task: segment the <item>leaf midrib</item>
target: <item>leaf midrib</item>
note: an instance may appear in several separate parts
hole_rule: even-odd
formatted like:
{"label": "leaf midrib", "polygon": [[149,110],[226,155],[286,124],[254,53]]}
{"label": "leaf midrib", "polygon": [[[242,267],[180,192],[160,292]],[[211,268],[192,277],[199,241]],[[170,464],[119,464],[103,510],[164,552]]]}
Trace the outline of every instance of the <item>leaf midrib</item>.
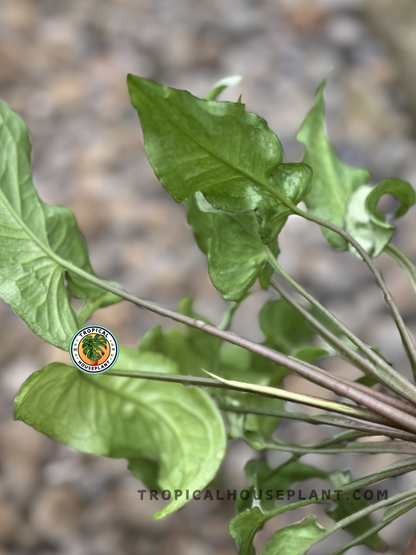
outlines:
{"label": "leaf midrib", "polygon": [[185,452],[178,432],[167,419],[165,415],[156,410],[151,404],[147,404],[142,401],[105,385],[93,379],[83,372],[81,377],[88,382],[112,395],[117,396],[126,401],[139,406],[143,409],[153,413],[156,418],[160,418],[172,432],[177,439],[177,443],[179,446],[180,452],[182,456],[182,460],[186,461],[185,468],[183,475],[186,474],[188,463],[187,457],[185,457]]}
{"label": "leaf midrib", "polygon": [[[243,169],[239,166],[235,166],[218,154],[213,152],[206,146],[196,139],[191,132],[184,128],[175,120],[171,118],[166,110],[163,102],[155,102],[155,105],[159,107],[162,106],[161,110],[168,121],[177,128],[194,142],[203,150],[211,156],[238,173],[238,172],[249,180],[257,184],[271,194],[278,200],[287,206],[293,205],[277,192],[275,191],[265,183]],[[244,109],[244,114],[248,113]],[[148,95],[144,93],[146,97]],[[158,101],[160,100],[157,96]],[[241,151],[241,144],[240,149]]]}

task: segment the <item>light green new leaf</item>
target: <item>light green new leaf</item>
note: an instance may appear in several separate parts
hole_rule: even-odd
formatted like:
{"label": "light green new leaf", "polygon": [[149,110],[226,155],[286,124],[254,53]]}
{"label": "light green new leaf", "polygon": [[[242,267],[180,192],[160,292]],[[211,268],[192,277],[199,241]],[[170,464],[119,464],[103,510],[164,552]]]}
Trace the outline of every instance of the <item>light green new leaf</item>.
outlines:
{"label": "light green new leaf", "polygon": [[[80,451],[113,457],[129,459],[132,472],[137,472],[139,478],[145,477],[144,459],[158,464],[159,470],[157,481],[160,488],[170,490],[202,490],[213,478],[224,455],[226,441],[223,422],[219,410],[206,392],[197,388],[189,389],[177,384],[118,377],[106,374],[88,375],[73,367],[60,363],[53,363],[30,376],[22,386],[15,400],[16,406],[15,418],[24,421],[38,430]],[[115,369],[167,372],[177,372],[177,366],[160,355],[152,353],[140,353],[130,348],[122,348]],[[154,518],[160,518],[183,506],[187,502],[184,494],[157,514]],[[154,467],[147,470],[147,477],[154,476]]]}
{"label": "light green new leaf", "polygon": [[219,214],[214,216],[214,228],[208,251],[209,273],[212,283],[225,299],[232,301],[238,301],[243,297],[256,280],[268,255],[266,249],[259,236],[258,231],[259,227],[257,219],[254,213],[231,215]]}
{"label": "light green new leaf", "polygon": [[[311,167],[313,171],[312,187],[310,192],[304,200],[311,213],[343,228],[344,214],[350,196],[358,187],[368,182],[369,174],[366,170],[352,168],[344,164],[339,158],[326,136],[324,124],[324,102],[323,93],[326,82],[324,81],[320,86],[317,92],[315,105],[306,117],[298,132],[297,139],[306,146],[303,162]],[[331,245],[341,250],[347,250],[347,241],[330,230],[323,228],[323,233]]]}
{"label": "light green new leaf", "polygon": [[317,521],[315,515],[309,515],[297,523],[276,531],[263,550],[262,555],[305,555],[311,547],[324,535],[326,531]]}
{"label": "light green new leaf", "polygon": [[410,183],[397,179],[391,178],[383,181],[373,189],[366,199],[366,207],[369,212],[380,221],[384,221],[384,213],[377,211],[377,203],[384,194],[390,194],[396,197],[400,201],[400,205],[395,212],[395,217],[398,218],[406,214],[408,210],[415,202],[415,192]]}
{"label": "light green new leaf", "polygon": [[261,117],[245,112],[245,104],[202,100],[185,91],[163,86],[146,79],[128,75],[128,85],[133,105],[138,111],[144,135],[145,148],[150,163],[161,183],[177,202],[181,202],[200,190],[211,196],[207,199],[216,207],[234,212],[253,211],[266,196],[271,203],[274,198],[260,188],[262,183],[267,183],[272,187],[270,176],[283,162],[283,151],[280,141]]}
{"label": "light green new leaf", "polygon": [[[396,179],[387,179],[374,188],[364,185],[358,188],[350,197],[345,214],[344,228],[348,232],[357,240],[370,256],[375,257],[379,256],[391,239],[395,230],[395,226],[385,222],[385,218],[384,214],[376,209],[379,199],[385,194],[389,193],[395,196],[400,202],[400,207],[395,211],[395,216],[399,217],[405,214],[409,208],[415,201],[415,194],[413,189],[409,183]],[[348,245],[348,249],[355,254],[360,257],[352,245]]]}
{"label": "light green new leaf", "polygon": [[228,87],[234,86],[238,84],[243,80],[243,76],[239,75],[233,75],[235,76],[230,76],[222,79],[217,82],[213,87],[211,91],[205,96],[205,100],[216,100],[220,93],[224,91]]}
{"label": "light green new leaf", "polygon": [[[63,259],[71,261],[75,265],[90,274],[96,276],[89,261],[87,248],[78,228],[75,217],[71,210],[64,207],[52,206],[41,201],[44,213],[49,244],[54,253]],[[66,270],[65,275],[69,292],[75,297],[85,301],[84,305],[77,314],[78,328],[86,321],[95,310],[120,302],[122,299],[114,294],[103,289],[84,278],[73,272]]]}
{"label": "light green new leaf", "polygon": [[[372,188],[367,185],[363,185],[356,190],[350,197],[347,206],[345,214],[344,228],[366,251],[373,258],[379,256],[385,247],[390,241],[394,233],[395,227],[382,221],[370,214],[366,208],[366,200]],[[348,244],[348,250],[360,258],[355,248]]]}
{"label": "light green new leaf", "polygon": [[[68,350],[70,341],[79,326],[74,312],[70,304],[64,281],[64,268],[61,258],[91,273],[86,248],[71,212],[63,208],[51,207],[41,202],[32,183],[30,164],[30,143],[26,127],[20,118],[0,101],[0,143],[1,147],[0,172],[0,295],[27,324],[34,332],[55,346]],[[119,301],[117,296],[102,295],[102,291],[97,287],[89,293],[95,298],[100,297],[99,306]],[[88,298],[87,292],[81,298]]]}

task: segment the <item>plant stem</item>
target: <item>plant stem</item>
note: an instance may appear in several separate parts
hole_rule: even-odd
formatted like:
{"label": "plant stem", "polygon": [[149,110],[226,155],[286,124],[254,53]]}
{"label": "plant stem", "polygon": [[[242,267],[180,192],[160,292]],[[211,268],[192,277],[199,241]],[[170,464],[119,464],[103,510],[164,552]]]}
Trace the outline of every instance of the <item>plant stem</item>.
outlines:
{"label": "plant stem", "polygon": [[376,435],[383,435],[394,438],[410,441],[416,441],[416,434],[415,434],[385,425],[372,422],[370,423],[344,416],[322,415],[310,415],[279,410],[265,409],[247,406],[237,406],[219,400],[218,405],[220,409],[229,412],[233,412],[247,414],[255,414],[261,416],[267,416],[306,422],[313,425],[327,425],[367,432]]}
{"label": "plant stem", "polygon": [[389,255],[404,269],[408,276],[416,294],[416,269],[412,262],[405,256],[403,252],[396,247],[390,243],[383,250]]}
{"label": "plant stem", "polygon": [[[283,389],[273,388],[268,388],[268,391],[255,391],[256,394],[267,397],[278,398],[293,402],[359,418],[370,421],[384,423],[389,422],[388,418],[380,418],[371,411],[352,405],[332,401],[312,396],[289,392]],[[179,383],[186,386],[196,386],[220,388],[250,393],[254,393],[249,384],[245,385],[238,382],[227,383],[226,381],[201,377],[179,375],[163,373],[156,373],[143,371],[115,370],[113,369],[105,374],[114,376],[145,379],[168,382]]]}
{"label": "plant stem", "polygon": [[[122,289],[114,286],[85,271],[59,256],[48,246],[41,241],[24,222],[20,222],[22,226],[35,243],[52,259],[59,265],[67,270],[75,273],[105,290],[109,291],[120,297],[148,310],[208,333],[260,355],[297,373],[305,378],[369,408],[374,411],[390,419],[399,425],[412,431],[416,431],[416,419],[410,415],[393,408],[387,415],[389,407],[373,398],[358,391],[353,387],[340,382],[328,373],[324,374],[321,368],[315,370],[309,365],[305,365],[300,361],[286,356],[274,350],[243,338],[233,332],[219,329],[202,321],[159,306],[155,303],[138,298],[128,293]],[[416,392],[411,399],[416,399]],[[290,204],[297,210],[296,206]],[[410,388],[410,383],[406,381]]]}
{"label": "plant stem", "polygon": [[366,374],[379,381],[380,379],[373,364],[369,360],[365,359],[343,342],[343,341],[330,331],[320,322],[306,309],[293,299],[275,280],[271,280],[271,286],[309,322],[319,334],[322,337],[342,356],[359,368]]}
{"label": "plant stem", "polygon": [[268,250],[268,260],[274,270],[278,272],[287,282],[316,308],[321,312],[345,334],[360,350],[364,352],[369,359],[378,367],[376,370],[378,379],[385,385],[394,391],[399,395],[414,403],[416,399],[416,387],[395,370],[367,345],[357,337],[345,326],[339,321],[337,317],[328,310],[308,293],[281,267],[268,247],[264,247]]}
{"label": "plant stem", "polygon": [[408,357],[413,367],[416,367],[416,346],[412,337],[409,332],[393,299],[380,273],[363,247],[348,233],[334,224],[310,213],[302,210],[282,195],[275,191],[272,186],[261,183],[272,195],[290,209],[294,213],[304,218],[330,230],[336,233],[342,237],[351,245],[355,248],[369,268],[384,296],[386,304],[389,306],[400,334]]}
{"label": "plant stem", "polygon": [[[333,391],[354,401],[362,405],[392,421],[399,425],[399,427],[404,427],[413,432],[416,432],[415,422],[416,418],[397,409],[375,399],[370,395],[356,389],[352,386],[345,384],[338,380],[335,387],[333,387]],[[248,390],[255,393],[259,392],[270,393],[274,396],[276,391],[276,395],[281,390],[268,386],[251,384],[225,379],[211,373],[207,372],[210,376],[219,380],[224,383]],[[312,378],[311,381],[318,383],[318,379]],[[328,376],[321,374],[321,378],[324,379]],[[324,372],[322,369],[318,369],[317,373]],[[344,394],[341,393],[344,388]],[[309,368],[308,364],[305,365]]]}
{"label": "plant stem", "polygon": [[416,493],[414,489],[410,490],[394,496],[389,499],[383,500],[367,507],[341,520],[331,527],[326,530],[324,534],[317,539],[314,543],[309,546],[310,548],[319,543],[329,536],[338,531],[349,526],[349,525],[379,509],[407,499],[416,499]]}
{"label": "plant stem", "polygon": [[[256,437],[251,437],[256,435],[256,432],[246,432],[246,436],[249,443],[255,450],[263,450],[265,449],[300,454],[328,454],[330,455],[342,453],[356,453],[379,454],[384,453],[401,454],[408,454],[416,456],[416,444],[413,442],[407,442],[391,440],[385,441],[352,442],[337,448],[321,448],[317,449],[313,447],[303,447],[298,445],[282,443],[277,441],[269,440],[270,441],[262,440],[258,441]],[[366,436],[365,432],[360,432],[360,436]]]}
{"label": "plant stem", "polygon": [[[243,338],[232,332],[219,329],[201,320],[196,319],[159,306],[155,303],[138,298],[125,291],[110,284],[84,271],[58,256],[52,250],[47,250],[48,254],[62,266],[95,284],[141,307],[189,326],[203,331],[269,359],[278,364],[286,367],[313,382],[342,396],[361,404],[405,428],[416,432],[416,418],[399,410],[389,407],[370,396],[359,391],[352,385],[347,385],[319,368],[287,356],[270,348]],[[406,381],[409,386],[412,385]],[[416,391],[414,396],[416,400]]]}
{"label": "plant stem", "polygon": [[[389,465],[380,471],[350,483],[344,486],[342,491],[343,495],[349,493],[361,488],[369,486],[392,477],[409,473],[416,470],[416,457],[412,457]],[[315,498],[290,503],[272,510],[264,515],[264,522],[275,516],[284,512],[327,500],[323,496],[319,496],[316,500]],[[340,494],[335,491],[330,494],[330,499],[337,499]]]}
{"label": "plant stem", "polygon": [[325,370],[306,362],[303,363],[307,366],[309,366],[317,371],[319,371],[325,375],[329,374],[334,376],[339,382],[351,387],[368,395],[392,407],[394,407],[403,412],[416,416],[416,406],[400,398],[390,396],[358,382],[353,382],[345,378],[331,374]]}
{"label": "plant stem", "polygon": [[[378,533],[382,529],[389,524],[404,514],[415,508],[416,504],[416,497],[415,500],[412,504],[403,506],[400,512],[395,513],[385,518],[386,512],[383,516],[382,520],[378,523],[367,530],[359,536],[353,540],[346,544],[336,551],[333,555],[341,555],[347,551],[351,548],[364,542],[368,538],[374,534]],[[407,551],[402,555],[414,555],[416,552],[416,533],[413,539],[414,543],[412,549],[412,541],[410,544]]]}

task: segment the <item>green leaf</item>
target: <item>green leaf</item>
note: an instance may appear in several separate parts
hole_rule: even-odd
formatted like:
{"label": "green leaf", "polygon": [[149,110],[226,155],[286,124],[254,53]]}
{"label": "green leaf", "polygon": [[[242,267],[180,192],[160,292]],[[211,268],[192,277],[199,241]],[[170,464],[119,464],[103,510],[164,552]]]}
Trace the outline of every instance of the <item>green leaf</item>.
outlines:
{"label": "green leaf", "polygon": [[[221,347],[218,374],[229,379],[236,379],[243,380],[248,383],[270,385],[281,388],[283,377],[290,371],[286,368],[277,365],[261,356],[250,352],[240,347],[224,342]],[[244,430],[253,431],[258,431],[265,437],[269,438],[274,431],[280,420],[280,418],[253,414],[242,416],[227,411],[227,417],[230,425],[234,425],[233,437],[244,437]],[[276,410],[282,410],[285,404],[283,400],[260,396],[248,393],[235,391],[227,393],[225,402],[231,401],[249,407]]]}
{"label": "green leaf", "polygon": [[[163,333],[161,326],[157,326],[148,330],[142,337],[139,346],[139,352],[151,352],[163,354],[163,355],[176,363],[180,374],[185,375],[201,376],[205,377],[206,375],[201,368],[207,368],[218,369],[218,365],[219,351],[221,346],[222,340],[216,337],[210,335],[200,330],[188,327],[184,327],[183,333],[178,330],[173,330]],[[188,315],[200,320],[207,321],[205,317],[194,312],[192,305],[193,301],[192,297],[186,297],[181,300],[177,309],[179,313]]]}
{"label": "green leaf", "polygon": [[410,183],[397,179],[390,178],[383,181],[373,189],[366,199],[366,209],[380,222],[384,222],[384,214],[376,209],[379,199],[385,194],[391,194],[397,198],[400,202],[400,205],[395,212],[395,217],[398,218],[406,214],[408,210],[415,202],[415,192]]}
{"label": "green leaf", "polygon": [[[312,179],[312,171],[310,167],[301,163],[289,163],[287,164],[282,164],[271,176],[274,186],[274,190],[291,202],[296,205],[305,198],[311,189]],[[261,220],[261,224],[259,233],[261,238],[264,243],[268,243],[275,239],[283,227],[292,211],[282,203],[276,203],[275,199],[272,204],[264,203],[258,205],[257,212]]]}
{"label": "green leaf", "polygon": [[192,229],[194,233],[198,246],[203,253],[208,254],[208,244],[213,232],[213,216],[209,213],[205,213],[199,208],[194,195],[185,200],[188,212],[187,222]]}
{"label": "green leaf", "polygon": [[[313,171],[312,189],[304,200],[309,211],[315,215],[343,229],[344,215],[348,201],[352,193],[360,186],[368,182],[369,174],[366,170],[352,168],[344,164],[339,158],[326,136],[324,124],[324,103],[323,94],[326,81],[322,82],[317,92],[315,105],[304,120],[297,135],[297,139],[306,146],[303,162],[311,167]],[[347,250],[347,241],[330,230],[323,228],[323,233],[331,245],[341,250]]]}
{"label": "green leaf", "polygon": [[[409,183],[396,179],[387,179],[374,188],[365,185],[358,188],[350,197],[345,215],[345,230],[351,234],[361,245],[371,257],[378,257],[390,241],[395,231],[395,226],[385,221],[385,215],[376,209],[379,199],[385,194],[393,194],[400,202],[400,207],[396,210],[395,215],[397,217],[404,215],[415,201],[415,194],[413,188]],[[361,258],[352,246],[348,245],[349,250]]]}
{"label": "green leaf", "polygon": [[[75,265],[90,274],[96,277],[89,260],[87,248],[78,228],[75,216],[72,211],[64,207],[52,206],[41,201],[44,214],[49,244],[54,253],[63,259],[71,261]],[[105,290],[73,272],[66,270],[64,275],[67,282],[68,291],[75,297],[85,301],[84,306],[77,312],[78,327],[82,326],[95,310],[120,302],[122,298]],[[117,284],[107,282],[116,286]]]}
{"label": "green leaf", "polygon": [[[222,418],[215,404],[205,391],[176,384],[107,375],[88,375],[75,368],[59,363],[54,363],[31,375],[22,386],[15,400],[16,406],[15,418],[24,421],[38,430],[80,451],[113,457],[130,459],[130,470],[138,472],[138,478],[154,476],[154,469],[143,469],[143,458],[157,464],[159,469],[157,481],[160,489],[202,490],[213,478],[224,455],[225,447],[225,434]],[[114,369],[168,372],[177,372],[176,365],[159,354],[141,353],[129,348],[122,348]],[[187,502],[184,494],[157,514],[154,518],[160,518],[183,506]]]}
{"label": "green leaf", "polygon": [[[346,208],[344,228],[366,251],[373,258],[379,256],[385,247],[390,241],[394,233],[395,227],[385,223],[370,214],[366,208],[366,200],[372,188],[366,184],[360,187],[351,195]],[[347,249],[361,259],[361,255],[357,253],[356,249],[349,244]]]}
{"label": "green leaf", "polygon": [[262,189],[262,183],[268,183],[271,189],[270,176],[283,162],[283,150],[279,140],[261,117],[245,112],[245,104],[202,100],[187,92],[160,85],[149,80],[129,74],[128,85],[132,102],[139,114],[144,136],[146,152],[150,163],[161,183],[177,202],[181,202],[200,190],[217,200],[208,199],[215,207],[236,212],[252,211],[265,198],[274,203],[272,195]]}
{"label": "green leaf", "polygon": [[309,515],[297,523],[276,531],[263,550],[262,555],[305,555],[311,547],[324,535],[326,530],[317,522],[315,515]]}
{"label": "green leaf", "polygon": [[267,339],[275,349],[292,356],[294,350],[306,341],[311,339],[316,333],[312,327],[299,312],[284,299],[279,299],[266,302],[260,311],[259,320],[260,327]]}
{"label": "green leaf", "polygon": [[368,376],[364,376],[360,378],[354,381],[356,382],[365,385],[369,387],[372,387],[378,383],[377,381],[373,379]]}
{"label": "green leaf", "polygon": [[[335,508],[326,511],[328,515],[337,522],[369,506],[368,503],[364,498],[356,499],[350,494],[344,494],[339,497],[339,500],[334,500]],[[359,537],[367,531],[372,528],[373,524],[369,516],[365,516],[349,525],[345,528],[355,537]],[[335,471],[330,474],[330,478],[335,488],[341,490],[351,482],[350,472]],[[387,546],[383,540],[379,537],[376,532],[362,542],[376,551],[384,552]]]}
{"label": "green leaf", "polygon": [[[26,127],[20,118],[0,101],[0,142],[2,153],[0,161],[0,295],[27,324],[37,334],[50,343],[64,350],[68,350],[71,339],[79,327],[78,321],[70,304],[64,281],[64,274],[68,281],[68,289],[76,296],[75,279],[67,270],[66,261],[92,274],[85,245],[77,227],[73,214],[67,209],[48,206],[40,201],[32,182],[30,166],[30,143]],[[118,296],[105,294],[97,286],[87,294],[84,282],[84,299],[90,294],[100,297],[100,306],[121,300]]]}
{"label": "green leaf", "polygon": [[[229,528],[231,536],[236,540],[239,547],[240,555],[252,555],[254,552],[252,545],[253,540],[256,533],[261,530],[265,522],[273,517],[286,511],[312,504],[324,499],[320,498],[317,500],[313,499],[309,499],[287,504],[264,514],[258,507],[252,509],[248,509],[236,516],[230,523]],[[378,473],[371,475],[349,484],[343,488],[346,493],[353,492],[359,488],[366,487],[388,477],[399,475],[412,470],[414,466],[416,459],[412,458],[404,461],[400,461],[387,466]],[[325,443],[337,442],[342,439],[353,434],[344,432],[325,441]]]}
{"label": "green leaf", "polygon": [[232,301],[238,301],[243,297],[256,280],[267,257],[267,252],[258,234],[258,223],[254,213],[237,215],[214,215],[214,229],[208,252],[209,272],[212,283],[225,299]]}
{"label": "green leaf", "polygon": [[263,528],[264,523],[270,518],[268,515],[263,513],[257,506],[253,509],[249,509],[241,513],[231,520],[229,524],[229,531],[231,536],[236,541],[239,551],[239,555],[256,555],[252,544],[256,533]]}
{"label": "green leaf", "polygon": [[[266,459],[262,459],[258,460],[254,459],[247,463],[244,470],[251,485],[243,488],[251,493],[250,497],[246,500],[238,499],[237,506],[239,512],[259,506],[263,512],[272,511],[275,507],[275,499],[276,491],[281,491],[286,498],[286,493],[294,482],[304,481],[310,478],[319,478],[328,479],[328,473],[310,465],[294,461],[289,464],[285,463],[274,469],[270,468]],[[272,496],[267,494],[268,490],[273,494],[272,500],[267,498]]]}
{"label": "green leaf", "polygon": [[309,363],[310,363],[329,354],[326,350],[319,347],[311,346],[306,346],[294,351],[292,354],[293,357]]}
{"label": "green leaf", "polygon": [[[367,538],[375,534],[394,520],[412,509],[416,507],[416,500],[409,499],[401,501],[395,504],[385,511],[382,520],[368,529],[359,536],[358,536],[353,540],[344,545],[332,555],[341,555],[353,547],[364,543]],[[384,552],[388,550],[388,545],[386,543],[380,551],[380,552]]]}

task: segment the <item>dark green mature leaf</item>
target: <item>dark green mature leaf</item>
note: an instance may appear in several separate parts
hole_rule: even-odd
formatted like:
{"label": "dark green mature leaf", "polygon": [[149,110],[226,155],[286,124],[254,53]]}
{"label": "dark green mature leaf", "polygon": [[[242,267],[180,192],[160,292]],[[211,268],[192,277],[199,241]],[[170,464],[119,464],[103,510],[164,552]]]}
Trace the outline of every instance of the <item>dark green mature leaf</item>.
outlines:
{"label": "dark green mature leaf", "polygon": [[317,521],[315,515],[309,515],[297,523],[276,531],[263,550],[262,555],[305,555],[313,545],[325,534],[325,530]]}
{"label": "dark green mature leaf", "polygon": [[[78,280],[65,271],[61,258],[88,272],[92,272],[85,246],[72,213],[67,209],[48,206],[40,201],[32,182],[30,166],[30,144],[27,130],[21,119],[0,101],[0,142],[2,155],[0,161],[0,295],[27,324],[34,332],[55,346],[68,350],[70,341],[79,326],[74,312],[70,304],[64,281],[64,272],[68,280],[68,289],[76,295],[75,284]],[[119,301],[119,297],[110,296],[95,285],[89,292],[101,306]],[[83,279],[84,294],[81,298],[88,298],[85,282]],[[73,278],[74,288],[69,282]]]}
{"label": "dark green mature leaf", "polygon": [[212,283],[225,299],[232,301],[238,301],[243,297],[256,280],[268,255],[264,245],[258,235],[259,228],[257,219],[254,213],[237,215],[214,215],[214,230],[208,249],[209,272]]}
{"label": "dark green mature leaf", "polygon": [[[297,139],[306,146],[303,162],[311,167],[313,171],[312,189],[304,200],[311,213],[343,229],[344,214],[350,196],[358,187],[368,182],[369,174],[366,170],[352,168],[344,164],[339,158],[326,136],[324,124],[324,104],[323,93],[326,82],[324,81],[320,86],[317,92],[315,105],[304,120],[297,135]],[[347,250],[347,241],[328,229],[323,228],[323,233],[331,245],[341,250]]]}
{"label": "dark green mature leaf", "polygon": [[[345,494],[340,496],[339,500],[334,500],[335,508],[326,511],[329,516],[337,522],[367,507],[368,503],[364,498],[354,499],[353,494]],[[374,526],[369,515],[354,522],[345,528],[356,537],[359,537]],[[344,486],[351,482],[350,471],[337,471],[331,472],[330,477],[335,489],[343,490]],[[379,537],[376,532],[362,542],[376,551],[383,552],[387,549],[386,543]]]}
{"label": "dark green mature leaf", "polygon": [[[308,194],[311,188],[312,180],[312,171],[310,167],[301,163],[289,163],[280,165],[278,169],[272,174],[271,179],[273,180],[274,188],[279,194],[291,202],[296,205]],[[258,205],[257,212],[261,220],[260,235],[264,243],[268,243],[277,237],[287,220],[292,211],[283,204],[277,204],[275,200],[272,204],[264,203]]]}
{"label": "dark green mature leaf", "polygon": [[281,299],[269,301],[263,306],[260,312],[259,319],[260,328],[265,335],[269,343],[276,349],[286,354],[292,355],[295,348],[299,347],[304,342],[311,339],[316,333],[312,327],[298,311],[294,308],[284,299],[280,298]]}
{"label": "dark green mature leaf", "polygon": [[[53,363],[30,376],[22,386],[15,400],[16,406],[15,419],[20,419],[44,433],[67,444],[80,451],[113,457],[129,459],[131,472],[137,472],[139,478],[154,477],[154,468],[144,468],[144,460],[159,464],[158,484],[161,489],[195,490],[204,488],[214,476],[224,455],[225,447],[225,434],[222,418],[216,406],[205,391],[197,388],[188,389],[182,385],[106,375],[88,375],[62,363]],[[177,366],[160,355],[152,353],[140,353],[130,348],[122,348],[114,369],[152,371],[177,373]],[[172,512],[187,503],[184,495],[173,501],[154,517],[159,518]]]}
{"label": "dark green mature leaf", "polygon": [[[148,159],[161,183],[178,203],[187,199],[188,219],[201,249],[208,252],[210,276],[215,286],[228,300],[240,300],[261,272],[262,286],[267,286],[272,270],[266,262],[267,253],[260,243],[267,244],[275,253],[277,236],[291,212],[281,201],[282,197],[297,205],[309,192],[312,174],[311,169],[304,164],[283,164],[283,151],[279,140],[261,117],[245,112],[244,104],[201,100],[184,91],[173,89],[136,76],[128,75],[128,84],[132,102],[138,111],[142,126]],[[202,200],[193,195],[200,193],[205,197],[205,208]],[[218,211],[242,215],[231,220],[232,216]],[[246,214],[255,210],[259,220],[252,214]]]}
{"label": "dark green mature leaf", "polygon": [[[409,183],[396,179],[387,179],[374,188],[365,185],[358,188],[350,197],[345,215],[345,230],[349,232],[361,245],[366,250],[370,256],[375,257],[379,256],[391,239],[395,230],[395,226],[385,221],[385,215],[381,212],[377,210],[377,204],[380,198],[385,194],[393,194],[400,202],[400,207],[396,210],[395,215],[397,217],[404,215],[415,202],[415,193],[412,187]],[[352,245],[348,245],[348,249],[355,254],[360,257]]]}
{"label": "dark green mature leaf", "polygon": [[128,75],[128,85],[133,105],[138,111],[144,135],[145,147],[149,161],[161,183],[177,202],[181,202],[200,190],[216,199],[208,199],[215,207],[236,212],[252,211],[266,198],[273,203],[273,197],[261,189],[261,184],[265,182],[271,185],[270,176],[283,162],[283,152],[281,143],[262,118],[246,112],[244,104],[201,100],[186,91],[173,89],[133,75]]}

